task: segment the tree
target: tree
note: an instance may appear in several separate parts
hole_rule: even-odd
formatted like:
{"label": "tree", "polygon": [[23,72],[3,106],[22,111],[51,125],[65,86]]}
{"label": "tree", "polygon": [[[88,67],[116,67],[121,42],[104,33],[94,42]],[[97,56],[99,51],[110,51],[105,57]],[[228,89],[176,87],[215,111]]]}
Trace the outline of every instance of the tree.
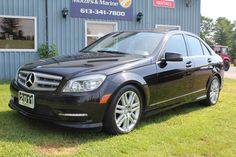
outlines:
{"label": "tree", "polygon": [[236,59],[236,29],[235,28],[233,34],[233,38],[232,42],[233,40],[232,48],[230,52],[231,56],[231,59]]}
{"label": "tree", "polygon": [[1,25],[0,26],[3,32],[1,33],[6,34],[13,35],[13,37],[16,37],[17,35],[18,30],[20,26],[19,25],[19,21],[18,19],[10,18],[2,18],[2,21],[0,23]]}
{"label": "tree", "polygon": [[214,25],[215,27],[213,19],[206,17],[202,16],[201,18],[200,33],[200,37],[206,42],[210,45],[213,45],[214,41],[213,37],[214,33],[214,28],[215,30]]}
{"label": "tree", "polygon": [[217,44],[223,45],[231,47],[233,46],[233,39],[234,37],[233,32],[234,28],[234,24],[230,23],[232,22],[230,21],[224,17],[221,17],[217,19],[215,25],[215,30],[214,39]]}

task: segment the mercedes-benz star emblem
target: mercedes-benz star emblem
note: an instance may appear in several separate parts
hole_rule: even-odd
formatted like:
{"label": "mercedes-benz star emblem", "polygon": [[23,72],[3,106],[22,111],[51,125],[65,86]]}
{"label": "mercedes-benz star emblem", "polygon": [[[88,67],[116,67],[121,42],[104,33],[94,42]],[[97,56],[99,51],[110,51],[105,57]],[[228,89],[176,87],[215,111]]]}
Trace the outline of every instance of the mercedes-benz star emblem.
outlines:
{"label": "mercedes-benz star emblem", "polygon": [[31,74],[28,74],[26,78],[25,85],[29,88],[33,86],[35,80],[35,76],[34,73],[29,73]]}

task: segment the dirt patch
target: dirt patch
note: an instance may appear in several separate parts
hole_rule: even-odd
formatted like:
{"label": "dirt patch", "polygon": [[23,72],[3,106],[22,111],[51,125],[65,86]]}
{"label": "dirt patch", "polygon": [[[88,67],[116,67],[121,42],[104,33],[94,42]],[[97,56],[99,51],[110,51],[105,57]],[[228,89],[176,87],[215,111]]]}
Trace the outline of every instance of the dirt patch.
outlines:
{"label": "dirt patch", "polygon": [[45,155],[57,155],[55,156],[62,155],[69,155],[73,154],[78,150],[78,146],[77,145],[71,146],[59,146],[51,144],[43,146],[35,146],[36,150],[42,154]]}

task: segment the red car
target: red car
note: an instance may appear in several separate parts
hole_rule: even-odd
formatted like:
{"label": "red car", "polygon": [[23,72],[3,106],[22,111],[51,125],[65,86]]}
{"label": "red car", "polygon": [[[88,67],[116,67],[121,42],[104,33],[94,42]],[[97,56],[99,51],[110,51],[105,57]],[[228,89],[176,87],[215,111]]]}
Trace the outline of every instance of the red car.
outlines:
{"label": "red car", "polygon": [[218,45],[214,45],[210,47],[217,53],[215,54],[218,54],[223,59],[224,63],[224,70],[227,71],[229,70],[230,66],[230,59],[229,48],[226,46]]}

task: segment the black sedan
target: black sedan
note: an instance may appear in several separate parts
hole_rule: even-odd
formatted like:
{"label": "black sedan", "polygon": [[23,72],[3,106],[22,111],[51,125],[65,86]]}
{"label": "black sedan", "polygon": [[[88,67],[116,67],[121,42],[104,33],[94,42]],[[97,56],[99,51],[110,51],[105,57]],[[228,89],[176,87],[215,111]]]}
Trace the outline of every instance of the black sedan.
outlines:
{"label": "black sedan", "polygon": [[40,119],[50,121],[59,125],[80,128],[103,128],[110,133],[117,134],[122,134],[131,132],[136,126],[141,118],[184,104],[192,102],[200,102],[206,105],[215,105],[218,100],[219,94],[223,84],[223,63],[221,58],[213,52],[209,46],[197,36],[187,32],[177,31],[166,32],[144,31],[132,31],[128,32],[118,32],[109,34],[80,51],[80,53],[68,56],[55,57],[50,59],[42,60],[22,66],[17,73],[16,77],[11,84],[11,99],[8,106],[26,116]]}

